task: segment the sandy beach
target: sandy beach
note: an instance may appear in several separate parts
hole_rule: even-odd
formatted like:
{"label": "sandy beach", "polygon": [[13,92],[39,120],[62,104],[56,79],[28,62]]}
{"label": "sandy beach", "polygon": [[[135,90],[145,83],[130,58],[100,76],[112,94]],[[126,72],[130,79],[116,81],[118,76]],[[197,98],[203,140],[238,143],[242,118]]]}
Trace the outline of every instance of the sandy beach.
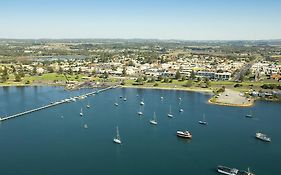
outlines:
{"label": "sandy beach", "polygon": [[211,97],[213,98],[209,99],[209,103],[214,104],[228,106],[246,107],[249,107],[253,105],[254,103],[254,99],[250,98],[250,99],[244,96],[239,92],[233,90],[227,89],[222,93],[220,94],[216,97]]}

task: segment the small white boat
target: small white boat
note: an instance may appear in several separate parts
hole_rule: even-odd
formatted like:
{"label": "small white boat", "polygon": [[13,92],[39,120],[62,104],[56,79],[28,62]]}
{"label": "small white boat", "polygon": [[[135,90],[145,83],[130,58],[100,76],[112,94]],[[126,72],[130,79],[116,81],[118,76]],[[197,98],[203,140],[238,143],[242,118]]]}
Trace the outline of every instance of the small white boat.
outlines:
{"label": "small white boat", "polygon": [[84,128],[87,129],[88,127],[88,125],[86,124],[84,124]]}
{"label": "small white boat", "polygon": [[161,100],[165,99],[161,96],[161,98],[160,96]]}
{"label": "small white boat", "polygon": [[203,125],[207,125],[209,123],[207,123],[205,118],[205,114],[203,114],[203,120],[201,120],[200,119],[199,124]]}
{"label": "small white boat", "polygon": [[116,137],[112,140],[117,144],[121,144],[122,143],[121,140],[119,133],[119,130],[117,125],[116,130]]}
{"label": "small white boat", "polygon": [[119,106],[118,105],[117,97],[114,104],[115,106]]}
{"label": "small white boat", "polygon": [[83,115],[83,111],[81,107],[80,114],[81,118]]}
{"label": "small white boat", "polygon": [[150,123],[154,125],[157,125],[158,124],[155,112],[154,111],[153,119],[150,120]]}
{"label": "small white boat", "polygon": [[85,106],[88,108],[90,108],[90,104],[89,103]]}
{"label": "small white boat", "polygon": [[181,108],[179,111],[180,112],[181,112],[185,111]]}
{"label": "small white boat", "polygon": [[253,118],[252,112],[251,110],[249,115],[248,113],[245,117],[249,118]]}
{"label": "small white boat", "polygon": [[140,103],[140,105],[144,105],[145,104],[142,100]]}
{"label": "small white boat", "polygon": [[170,110],[168,114],[167,115],[168,117],[173,118],[173,116],[171,111],[171,107],[170,105]]}
{"label": "small white boat", "polygon": [[127,101],[126,97],[125,99],[124,97],[123,101]]}

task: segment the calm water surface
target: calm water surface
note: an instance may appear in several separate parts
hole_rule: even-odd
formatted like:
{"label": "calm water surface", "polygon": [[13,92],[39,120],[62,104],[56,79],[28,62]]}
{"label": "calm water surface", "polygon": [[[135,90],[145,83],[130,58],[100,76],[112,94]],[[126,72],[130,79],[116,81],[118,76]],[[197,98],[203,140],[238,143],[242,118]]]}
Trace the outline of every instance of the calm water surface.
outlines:
{"label": "calm water surface", "polygon": [[[98,174],[147,175],[162,174],[160,175],[180,174],[203,175],[216,175],[216,165],[224,165],[245,170],[249,167],[258,175],[266,175],[281,174],[280,164],[281,158],[281,103],[257,102],[253,108],[245,108],[225,107],[206,104],[210,95],[206,94],[178,91],[131,89],[113,89],[74,103],[67,103],[4,122],[0,123],[0,172],[4,175],[75,175],[79,174],[88,175]],[[52,102],[91,91],[90,89],[69,92],[57,87],[26,87],[22,88],[10,87],[8,88],[0,88],[0,116],[16,113]],[[193,140],[186,140],[176,137],[176,130],[191,130],[193,136]],[[265,143],[253,137],[258,130],[269,135],[272,139],[272,143]],[[118,125],[123,145],[115,145],[112,140],[116,133],[116,127]],[[158,116],[158,126],[150,126],[149,121],[153,115],[153,111]],[[202,119],[204,113],[209,124],[205,126],[199,125],[198,121]],[[137,113],[140,109],[139,103],[143,99],[146,104],[142,107],[143,115],[138,117]],[[167,114],[171,105],[174,118],[168,118]],[[244,116],[252,111],[254,118],[250,119]],[[84,117],[80,118],[79,113],[83,107]],[[127,102],[123,101],[119,96],[127,97]],[[84,124],[88,124],[88,129],[83,128]],[[115,101],[119,103],[118,107],[114,106]],[[184,109],[183,113],[178,112],[180,108]],[[85,108],[89,102],[91,108]],[[179,97],[183,99],[179,105]],[[164,97],[162,102],[160,96]]]}

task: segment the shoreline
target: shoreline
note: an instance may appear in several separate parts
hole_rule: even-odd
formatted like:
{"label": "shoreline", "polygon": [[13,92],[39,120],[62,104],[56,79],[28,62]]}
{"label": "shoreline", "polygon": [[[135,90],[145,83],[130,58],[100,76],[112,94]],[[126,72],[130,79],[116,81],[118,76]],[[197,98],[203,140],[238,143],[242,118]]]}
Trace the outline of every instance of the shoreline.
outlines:
{"label": "shoreline", "polygon": [[[120,88],[128,88],[143,89],[162,90],[184,91],[190,92],[203,93],[214,95],[213,90],[208,88],[204,89],[205,88],[194,88],[176,87],[157,87],[145,86],[127,85],[121,85]],[[275,100],[263,99],[256,99],[252,98],[250,102],[245,104],[235,104],[212,101],[214,100],[214,96],[213,96],[209,99],[208,99],[207,103],[214,105],[224,106],[235,107],[250,107],[254,106],[256,100],[263,100],[268,101],[275,102]],[[30,83],[32,84],[0,84],[0,88],[3,87],[27,87],[46,86],[61,87],[65,87],[64,85],[60,84],[52,84],[42,83],[34,84]],[[64,89],[67,90],[69,89]]]}
{"label": "shoreline", "polygon": [[161,87],[154,87],[142,86],[126,85],[122,85],[121,88],[129,88],[144,89],[148,89],[163,90],[169,90],[184,91],[195,92],[202,93],[206,93],[213,94],[213,91],[211,89],[195,88],[177,88]]}
{"label": "shoreline", "polygon": [[218,102],[214,102],[212,101],[213,97],[209,99],[208,102],[209,104],[222,106],[235,107],[250,107],[254,106],[254,104],[255,100],[253,98],[250,103],[244,104],[234,104],[226,103]]}

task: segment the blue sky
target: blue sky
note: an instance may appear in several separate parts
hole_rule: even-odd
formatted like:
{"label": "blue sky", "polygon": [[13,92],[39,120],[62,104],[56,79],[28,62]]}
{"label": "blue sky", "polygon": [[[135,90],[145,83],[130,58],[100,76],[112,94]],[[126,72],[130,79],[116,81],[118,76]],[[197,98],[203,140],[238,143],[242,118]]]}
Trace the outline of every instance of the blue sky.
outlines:
{"label": "blue sky", "polygon": [[0,0],[0,38],[140,38],[198,40],[229,40],[252,39],[281,39],[281,1],[277,0]]}

